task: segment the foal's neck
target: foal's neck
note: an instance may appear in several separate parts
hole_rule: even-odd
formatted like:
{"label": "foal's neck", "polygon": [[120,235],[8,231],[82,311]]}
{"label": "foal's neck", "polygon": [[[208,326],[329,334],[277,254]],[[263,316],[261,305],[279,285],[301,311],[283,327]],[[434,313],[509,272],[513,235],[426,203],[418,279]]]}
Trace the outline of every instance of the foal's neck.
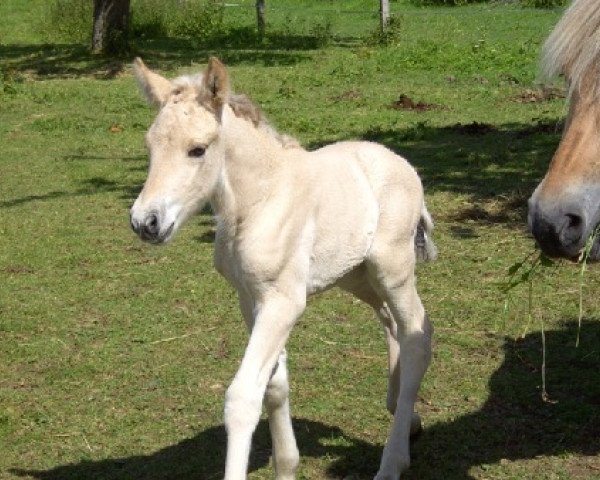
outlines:
{"label": "foal's neck", "polygon": [[221,147],[224,158],[221,176],[212,200],[213,209],[222,221],[233,225],[242,222],[256,208],[260,208],[261,203],[267,198],[280,181],[285,165],[286,151],[279,140],[272,135],[268,130],[255,126],[250,122],[238,117],[230,110],[226,109],[223,116],[223,124],[220,136]]}

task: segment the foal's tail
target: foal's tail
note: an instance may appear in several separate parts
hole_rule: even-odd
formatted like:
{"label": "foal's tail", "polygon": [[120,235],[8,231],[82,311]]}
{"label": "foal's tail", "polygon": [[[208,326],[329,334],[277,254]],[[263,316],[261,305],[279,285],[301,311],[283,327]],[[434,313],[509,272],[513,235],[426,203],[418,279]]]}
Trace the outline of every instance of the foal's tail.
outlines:
{"label": "foal's tail", "polygon": [[415,247],[416,257],[418,261],[434,261],[437,257],[437,249],[431,237],[434,226],[432,219],[424,202],[421,211],[421,216],[417,228],[415,239]]}

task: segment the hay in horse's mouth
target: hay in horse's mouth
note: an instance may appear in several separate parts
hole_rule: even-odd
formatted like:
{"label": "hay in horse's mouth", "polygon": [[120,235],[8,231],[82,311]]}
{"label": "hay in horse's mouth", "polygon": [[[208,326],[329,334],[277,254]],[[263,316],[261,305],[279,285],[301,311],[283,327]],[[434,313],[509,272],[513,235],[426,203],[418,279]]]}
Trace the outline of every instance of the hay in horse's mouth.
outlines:
{"label": "hay in horse's mouth", "polygon": [[572,259],[578,262],[598,262],[600,259],[600,223],[594,229],[586,242],[586,244],[576,259]]}

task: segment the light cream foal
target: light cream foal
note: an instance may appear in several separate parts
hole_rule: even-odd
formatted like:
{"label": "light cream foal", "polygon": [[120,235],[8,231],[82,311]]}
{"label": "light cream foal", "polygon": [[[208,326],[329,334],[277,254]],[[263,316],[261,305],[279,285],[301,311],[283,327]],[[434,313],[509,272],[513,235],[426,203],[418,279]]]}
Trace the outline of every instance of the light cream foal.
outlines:
{"label": "light cream foal", "polygon": [[265,121],[260,112],[247,98],[230,92],[227,70],[217,59],[211,57],[205,74],[169,80],[149,70],[140,59],[136,59],[134,73],[148,100],[161,108],[146,136],[151,166],[144,186],[131,210],[131,225],[142,239],[153,243],[167,243],[186,219],[209,201],[216,215],[215,267],[238,291],[241,310],[251,335],[240,366],[225,396],[225,426],[228,435],[225,480],[245,480],[251,441],[263,403],[268,413],[272,440],[275,477],[279,480],[295,479],[299,456],[290,418],[285,345],[291,330],[304,310],[308,296],[337,284],[374,308],[382,322],[387,340],[390,372],[387,405],[395,417],[375,480],[397,480],[409,463],[409,437],[411,429],[420,429],[420,420],[413,409],[420,383],[430,361],[432,328],[416,291],[415,264],[418,256],[431,259],[437,254],[430,238],[432,223],[425,206],[421,182],[415,170],[402,158],[382,146],[365,142],[340,142],[309,153],[290,138],[276,133]]}

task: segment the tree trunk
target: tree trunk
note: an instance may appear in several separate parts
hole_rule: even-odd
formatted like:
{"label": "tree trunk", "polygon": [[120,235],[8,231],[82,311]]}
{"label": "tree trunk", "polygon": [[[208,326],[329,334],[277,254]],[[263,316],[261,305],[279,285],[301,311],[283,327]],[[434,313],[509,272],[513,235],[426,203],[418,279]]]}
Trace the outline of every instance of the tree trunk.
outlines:
{"label": "tree trunk", "polygon": [[386,30],[389,23],[390,13],[389,0],[380,0],[380,19],[381,31],[383,32]]}
{"label": "tree trunk", "polygon": [[92,51],[95,53],[101,53],[111,55],[125,53],[128,49],[128,35],[130,12],[130,0],[94,0],[94,12],[92,42]]}
{"label": "tree trunk", "polygon": [[257,0],[256,3],[257,25],[257,29],[259,37],[262,41],[265,33],[265,0]]}

